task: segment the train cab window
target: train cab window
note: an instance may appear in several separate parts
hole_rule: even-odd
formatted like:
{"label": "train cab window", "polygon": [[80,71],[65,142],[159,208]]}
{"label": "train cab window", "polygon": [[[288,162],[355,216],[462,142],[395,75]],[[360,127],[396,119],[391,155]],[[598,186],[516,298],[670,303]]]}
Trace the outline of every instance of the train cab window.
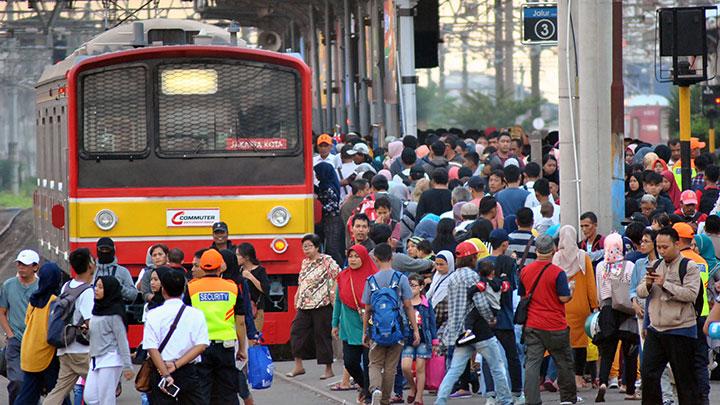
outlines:
{"label": "train cab window", "polygon": [[243,61],[219,61],[205,63],[179,64],[163,64],[158,67],[158,140],[157,151],[159,156],[188,158],[214,156],[252,155],[256,156],[295,155],[301,151],[300,135],[301,127],[300,81],[296,72],[276,66],[272,66]]}
{"label": "train cab window", "polygon": [[87,72],[81,78],[81,88],[82,96],[80,102],[82,132],[80,132],[81,157],[86,159],[115,158],[141,158],[148,150],[147,121],[146,68],[142,66],[127,66],[122,68]]}

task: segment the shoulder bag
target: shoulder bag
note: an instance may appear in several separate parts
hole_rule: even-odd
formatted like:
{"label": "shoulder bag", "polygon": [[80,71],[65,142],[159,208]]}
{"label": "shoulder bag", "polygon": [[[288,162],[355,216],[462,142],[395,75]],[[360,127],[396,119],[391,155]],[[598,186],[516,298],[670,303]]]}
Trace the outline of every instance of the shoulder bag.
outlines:
{"label": "shoulder bag", "polygon": [[519,263],[518,264],[518,271],[522,270],[527,259],[529,252],[530,247],[534,241],[535,238],[532,234],[530,238],[529,238],[524,250],[522,257]]}
{"label": "shoulder bag", "polygon": [[[135,378],[135,388],[137,391],[146,393],[152,391],[152,386],[151,382],[153,373],[157,373],[157,369],[152,362],[152,360],[149,355],[142,364]],[[181,317],[181,316],[184,311],[186,306],[182,305],[171,326],[167,334],[159,346],[158,350],[161,354],[173,334]]]}
{"label": "shoulder bag", "polygon": [[530,302],[531,302],[534,292],[539,282],[542,277],[544,272],[552,263],[547,263],[540,272],[533,285],[526,297],[522,297],[519,302],[514,316],[514,324],[525,325],[527,321]]}

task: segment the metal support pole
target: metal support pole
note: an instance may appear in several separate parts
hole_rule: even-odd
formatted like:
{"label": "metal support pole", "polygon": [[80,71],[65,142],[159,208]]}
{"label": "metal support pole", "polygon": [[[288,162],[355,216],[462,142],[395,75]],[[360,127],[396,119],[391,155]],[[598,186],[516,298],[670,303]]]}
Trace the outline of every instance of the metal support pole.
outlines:
{"label": "metal support pole", "polygon": [[691,153],[690,149],[691,131],[691,107],[690,86],[679,86],[679,115],[680,133],[681,155],[681,167],[682,189],[685,190],[689,189],[691,185]]}
{"label": "metal support pole", "polygon": [[357,131],[358,127],[357,122],[357,106],[355,94],[354,72],[352,60],[351,43],[351,13],[349,5],[349,0],[343,0],[343,10],[344,48],[344,82],[345,100],[347,108],[347,127],[348,131]]}
{"label": "metal support pole", "polygon": [[613,0],[612,5],[612,72],[611,95],[611,148],[610,165],[612,169],[611,199],[612,209],[612,221],[614,229],[620,229],[622,219],[626,216],[624,202],[624,179],[625,175],[624,152],[624,93],[622,52],[623,42],[623,0]]}
{"label": "metal support pole", "polygon": [[529,138],[531,150],[530,154],[531,161],[537,163],[542,167],[542,132],[539,130],[535,130],[530,133]]}
{"label": "metal support pole", "polygon": [[322,88],[320,77],[319,47],[317,29],[315,18],[315,12],[313,7],[311,4],[309,7],[310,31],[310,38],[309,36],[311,51],[310,60],[312,65],[313,75],[313,82],[315,111],[313,115],[314,127],[317,132],[322,132],[323,128]]}
{"label": "metal support pole", "polygon": [[[538,46],[532,46],[530,50],[531,80],[531,95],[535,100],[539,100],[541,95],[540,92],[540,68],[542,47]],[[539,105],[534,107],[532,113],[533,117],[540,117],[540,110]]]}
{"label": "metal support pole", "polygon": [[[494,15],[494,58],[495,80],[495,97],[498,98],[502,96],[504,92],[504,82],[503,77],[504,73],[503,62],[503,49],[502,42],[503,36],[502,13],[502,4],[501,0],[495,0],[493,17]],[[466,51],[463,45],[463,56]]]}
{"label": "metal support pole", "polygon": [[559,111],[558,115],[559,125],[560,158],[564,169],[560,171],[560,186],[563,196],[561,200],[561,219],[562,225],[569,225],[577,227],[579,223],[579,178],[575,169],[576,165],[575,141],[576,133],[575,127],[578,108],[577,102],[578,97],[575,91],[577,87],[575,71],[574,44],[570,42],[572,38],[568,33],[568,16],[570,12],[576,15],[576,6],[570,7],[569,0],[559,0],[558,5],[558,58],[559,98]]}
{"label": "metal support pole", "polygon": [[333,111],[333,82],[332,59],[332,50],[330,10],[329,0],[325,0],[324,9],[324,28],[325,50],[325,57],[326,61],[325,65],[326,95],[326,113],[325,132],[332,132],[334,124]]}
{"label": "metal support pole", "polygon": [[402,97],[401,101],[403,105],[403,123],[402,127],[403,135],[417,136],[417,121],[416,92],[417,78],[415,70],[415,54],[414,49],[415,45],[414,30],[414,6],[418,3],[413,0],[398,0],[398,10],[400,30],[399,47],[401,76],[400,80],[401,86]]}
{"label": "metal support pole", "polygon": [[371,0],[371,23],[372,43],[373,89],[373,100],[375,112],[373,119],[373,126],[383,127],[385,122],[383,72],[384,74],[384,45],[382,40],[383,34],[380,23],[378,0]]}
{"label": "metal support pole", "polygon": [[362,1],[357,1],[357,12],[356,16],[358,31],[358,77],[359,121],[359,128],[361,135],[368,135],[370,118],[369,117],[368,94],[368,81],[367,72],[366,49],[365,20],[365,14]]}
{"label": "metal support pole", "polygon": [[333,48],[334,51],[336,87],[337,94],[336,99],[336,124],[333,130],[342,133],[347,133],[347,118],[346,111],[347,103],[345,86],[346,88],[346,83],[344,79],[345,75],[345,68],[344,59],[345,49],[343,43],[343,28],[340,16],[336,14],[333,24],[335,31],[335,42]]}
{"label": "metal support pole", "polygon": [[504,72],[503,76],[504,84],[504,91],[509,98],[514,99],[515,89],[514,83],[513,50],[514,44],[513,31],[514,27],[513,18],[513,0],[506,0],[503,2],[505,7],[504,14],[504,45],[503,62]]}

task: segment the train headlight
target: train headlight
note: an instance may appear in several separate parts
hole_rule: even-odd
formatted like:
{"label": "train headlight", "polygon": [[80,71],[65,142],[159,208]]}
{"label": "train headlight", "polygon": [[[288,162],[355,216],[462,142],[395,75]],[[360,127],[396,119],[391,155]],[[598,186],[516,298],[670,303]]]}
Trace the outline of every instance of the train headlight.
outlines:
{"label": "train headlight", "polygon": [[271,244],[271,248],[275,253],[280,254],[284,253],[288,248],[288,244],[286,240],[283,238],[277,238],[273,240]]}
{"label": "train headlight", "polygon": [[268,219],[274,226],[279,227],[284,227],[288,223],[291,218],[290,212],[286,208],[279,206],[275,206],[277,207],[272,208],[268,214]]}
{"label": "train headlight", "polygon": [[103,231],[107,231],[113,228],[117,224],[118,220],[117,215],[112,211],[108,209],[101,209],[96,215],[94,220],[96,225]]}

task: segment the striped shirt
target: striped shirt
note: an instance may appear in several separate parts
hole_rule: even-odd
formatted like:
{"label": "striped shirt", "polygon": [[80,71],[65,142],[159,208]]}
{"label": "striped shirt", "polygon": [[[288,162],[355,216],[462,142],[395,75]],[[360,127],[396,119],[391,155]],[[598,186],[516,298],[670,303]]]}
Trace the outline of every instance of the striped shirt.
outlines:
{"label": "striped shirt", "polygon": [[[517,230],[508,235],[509,239],[508,255],[512,252],[515,252],[518,262],[521,261],[529,240],[533,236],[530,231]],[[527,256],[524,265],[527,265],[536,260],[537,256],[535,250],[534,239],[529,248]]]}

